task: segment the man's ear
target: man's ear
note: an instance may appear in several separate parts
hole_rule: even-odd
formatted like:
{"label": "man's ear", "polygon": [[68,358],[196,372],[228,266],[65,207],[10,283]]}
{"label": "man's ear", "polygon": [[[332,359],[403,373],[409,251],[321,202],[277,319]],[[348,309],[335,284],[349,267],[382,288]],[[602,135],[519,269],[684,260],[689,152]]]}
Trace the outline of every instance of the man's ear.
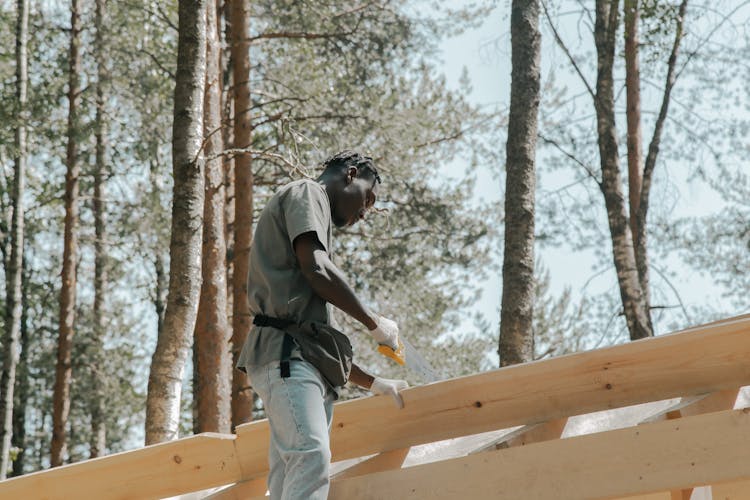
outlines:
{"label": "man's ear", "polygon": [[347,167],[346,174],[346,182],[347,186],[349,184],[357,177],[358,171],[356,167],[350,166],[351,167]]}

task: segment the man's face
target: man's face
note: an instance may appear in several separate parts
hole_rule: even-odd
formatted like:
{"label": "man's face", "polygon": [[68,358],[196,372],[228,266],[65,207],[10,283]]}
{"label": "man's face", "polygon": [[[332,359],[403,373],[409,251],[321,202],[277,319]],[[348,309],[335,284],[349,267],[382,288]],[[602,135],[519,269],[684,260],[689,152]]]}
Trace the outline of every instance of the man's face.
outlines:
{"label": "man's face", "polygon": [[356,168],[352,168],[347,171],[344,187],[338,192],[333,212],[333,222],[338,227],[345,227],[352,226],[364,218],[366,214],[373,206],[376,200],[378,189],[378,185],[374,178],[366,175],[359,177]]}

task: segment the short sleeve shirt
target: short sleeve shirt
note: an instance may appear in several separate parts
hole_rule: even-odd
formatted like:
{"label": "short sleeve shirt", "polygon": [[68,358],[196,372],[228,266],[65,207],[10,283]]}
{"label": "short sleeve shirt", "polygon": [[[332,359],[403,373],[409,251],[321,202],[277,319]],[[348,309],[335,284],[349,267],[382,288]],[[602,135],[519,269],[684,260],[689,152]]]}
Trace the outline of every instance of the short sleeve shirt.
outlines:
{"label": "short sleeve shirt", "polygon": [[[314,232],[327,253],[331,256],[332,222],[329,199],[323,186],[312,180],[305,179],[292,182],[279,189],[271,198],[258,219],[250,252],[250,266],[248,280],[248,301],[251,315],[263,314],[269,316],[297,321],[308,320],[330,323],[328,304],[314,292],[303,275],[297,261],[293,246],[294,239],[303,233]],[[246,340],[237,363],[238,368],[263,365],[280,359],[283,334],[275,328],[253,326]],[[291,357],[298,357],[299,353],[295,348]]]}

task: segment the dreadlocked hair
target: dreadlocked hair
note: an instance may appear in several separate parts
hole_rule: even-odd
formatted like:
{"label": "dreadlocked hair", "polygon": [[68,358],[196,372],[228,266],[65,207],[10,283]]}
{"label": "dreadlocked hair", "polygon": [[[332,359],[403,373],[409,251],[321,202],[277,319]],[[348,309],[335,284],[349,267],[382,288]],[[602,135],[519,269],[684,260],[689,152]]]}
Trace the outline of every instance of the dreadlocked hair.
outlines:
{"label": "dreadlocked hair", "polygon": [[331,156],[322,163],[325,170],[332,169],[339,169],[353,166],[360,172],[367,172],[375,179],[377,183],[382,183],[381,178],[375,166],[372,158],[361,154],[351,150],[345,150]]}

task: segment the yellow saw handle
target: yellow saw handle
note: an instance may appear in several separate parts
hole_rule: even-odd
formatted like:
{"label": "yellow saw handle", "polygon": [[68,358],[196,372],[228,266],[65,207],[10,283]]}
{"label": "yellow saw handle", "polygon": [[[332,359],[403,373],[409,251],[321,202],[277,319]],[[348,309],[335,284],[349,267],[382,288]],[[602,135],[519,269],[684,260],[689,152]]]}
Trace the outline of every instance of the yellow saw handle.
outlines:
{"label": "yellow saw handle", "polygon": [[402,366],[405,365],[406,360],[405,357],[405,348],[403,344],[399,338],[398,344],[399,342],[398,349],[394,350],[390,346],[382,344],[378,344],[378,352],[383,355],[387,357],[392,359]]}

